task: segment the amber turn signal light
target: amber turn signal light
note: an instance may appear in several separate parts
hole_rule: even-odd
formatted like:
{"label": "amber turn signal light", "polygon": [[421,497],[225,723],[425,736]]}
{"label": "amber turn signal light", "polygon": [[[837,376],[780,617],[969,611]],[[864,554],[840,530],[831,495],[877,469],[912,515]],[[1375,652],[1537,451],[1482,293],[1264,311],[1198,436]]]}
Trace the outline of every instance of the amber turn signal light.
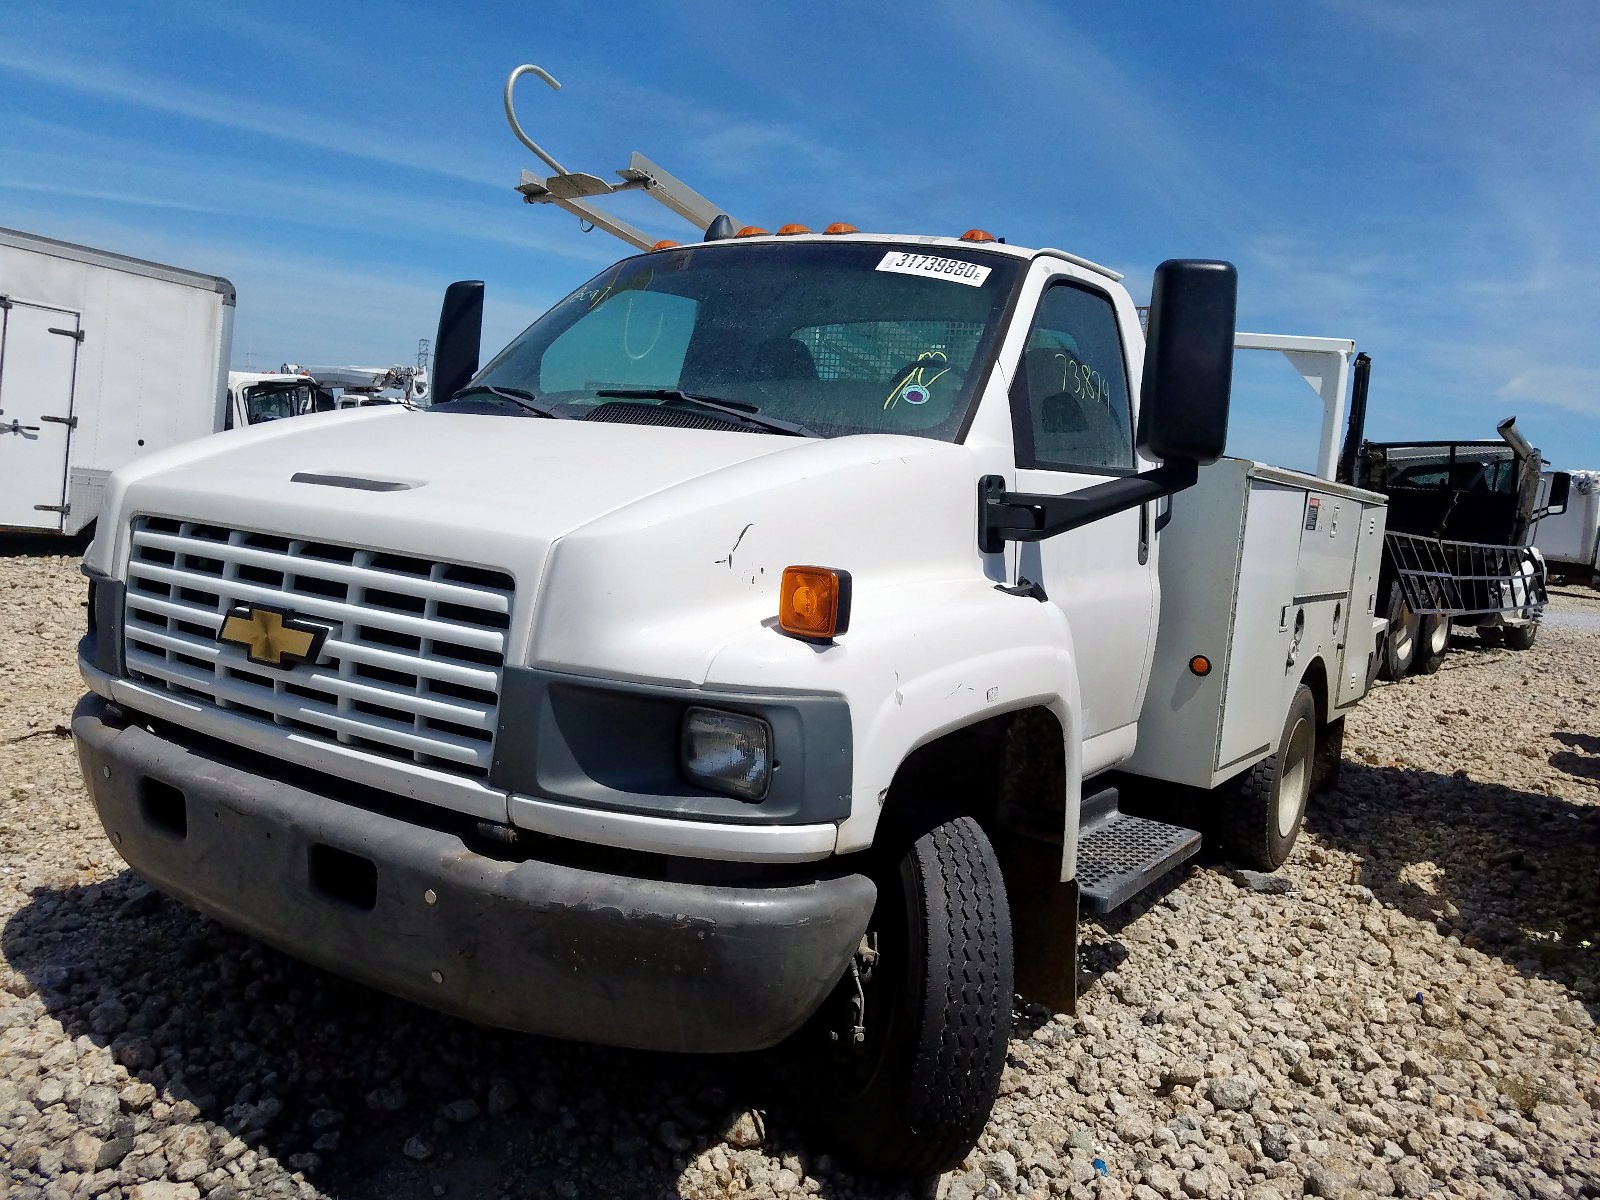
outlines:
{"label": "amber turn signal light", "polygon": [[1195,655],[1189,661],[1189,669],[1196,677],[1204,677],[1209,675],[1212,670],[1212,662],[1206,655]]}
{"label": "amber turn signal light", "polygon": [[784,632],[796,637],[815,640],[828,640],[846,631],[849,623],[851,592],[851,575],[846,571],[810,566],[789,566],[782,573],[780,589],[779,625]]}

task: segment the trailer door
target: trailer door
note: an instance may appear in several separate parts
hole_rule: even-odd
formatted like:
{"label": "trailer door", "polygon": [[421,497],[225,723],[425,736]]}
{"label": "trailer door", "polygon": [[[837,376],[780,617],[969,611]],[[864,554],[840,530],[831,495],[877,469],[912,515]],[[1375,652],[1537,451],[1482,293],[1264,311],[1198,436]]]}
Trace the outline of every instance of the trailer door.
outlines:
{"label": "trailer door", "polygon": [[0,526],[59,532],[64,528],[69,444],[74,423],[73,400],[77,352],[82,335],[78,313],[11,300],[0,301],[0,449]]}

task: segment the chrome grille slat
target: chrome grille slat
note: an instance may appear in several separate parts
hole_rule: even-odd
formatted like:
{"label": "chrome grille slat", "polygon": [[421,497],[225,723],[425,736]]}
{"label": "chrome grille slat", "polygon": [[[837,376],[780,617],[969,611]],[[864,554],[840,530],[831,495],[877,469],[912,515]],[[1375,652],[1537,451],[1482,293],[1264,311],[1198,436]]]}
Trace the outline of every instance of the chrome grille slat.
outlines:
{"label": "chrome grille slat", "polygon": [[[395,707],[410,706],[425,717],[493,731],[495,713],[493,705],[474,705],[467,702],[443,700],[420,693],[416,688],[402,689],[381,682],[347,678],[325,670],[299,667],[292,676],[286,676],[272,668],[234,661],[227,664],[230,675],[246,674],[274,685],[283,682],[349,696],[353,700]],[[125,636],[130,641],[206,660],[214,664],[229,653],[216,642],[181,634],[176,635],[131,623],[126,628]]]}
{"label": "chrome grille slat", "polygon": [[488,765],[488,746],[445,734],[429,737],[418,736],[396,723],[362,713],[359,720],[340,716],[333,707],[291,696],[292,703],[284,703],[273,688],[263,688],[230,680],[222,681],[210,672],[135,650],[127,655],[130,668],[195,691],[205,690],[248,709],[258,709],[297,722],[324,724],[364,740],[381,741],[393,746],[472,765]]}
{"label": "chrome grille slat", "polygon": [[[397,671],[414,673],[429,680],[490,692],[497,690],[499,678],[496,670],[436,660],[423,660],[413,655],[361,643],[343,641],[331,635],[325,645],[325,657],[351,658],[359,664]],[[140,593],[129,597],[129,620],[142,628],[166,628],[166,623],[156,626],[135,617],[137,612],[148,611],[208,628],[213,635],[222,626],[222,613],[176,604]]]}
{"label": "chrome grille slat", "polygon": [[[509,595],[489,589],[375,568],[360,569],[337,562],[306,558],[244,545],[229,547],[228,558],[233,561],[292,574],[311,574],[302,564],[315,562],[315,576],[349,585],[367,586],[380,581],[387,581],[398,585],[396,589],[421,597],[437,599],[500,613],[509,613]],[[149,546],[181,553],[197,552],[192,543],[180,537],[139,531],[133,538],[133,545],[141,547]]]}
{"label": "chrome grille slat", "polygon": [[[124,621],[129,677],[247,720],[293,730],[296,736],[335,742],[358,754],[418,764],[482,781],[489,771],[514,583],[506,573],[381,550],[358,549],[167,518],[138,518],[133,525]],[[283,608],[331,627],[318,662],[283,671],[250,662],[243,650],[214,641],[228,610],[246,602]]]}
{"label": "chrome grille slat", "polygon": [[307,616],[343,622],[351,622],[397,634],[427,638],[441,625],[448,629],[449,636],[440,640],[483,650],[501,650],[503,638],[500,632],[440,620],[432,622],[390,610],[334,601],[326,597],[276,588],[199,572],[187,571],[156,564],[129,562],[130,578],[148,579],[199,592],[215,594],[225,587],[236,603],[251,601],[267,604],[284,605],[292,597],[295,611]]}

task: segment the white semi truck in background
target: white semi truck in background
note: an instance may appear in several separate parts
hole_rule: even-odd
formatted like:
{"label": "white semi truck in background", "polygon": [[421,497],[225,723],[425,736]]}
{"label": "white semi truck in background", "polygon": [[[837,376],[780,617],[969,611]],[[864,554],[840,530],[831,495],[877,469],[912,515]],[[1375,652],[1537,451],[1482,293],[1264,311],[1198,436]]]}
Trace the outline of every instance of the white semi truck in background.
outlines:
{"label": "white semi truck in background", "polygon": [[235,289],[226,279],[7,229],[0,229],[0,529],[73,535],[82,532],[97,516],[104,482],[112,470],[145,455],[221,429],[226,421],[226,379],[235,308]]}
{"label": "white semi truck in background", "polygon": [[[1600,470],[1570,471],[1569,494],[1565,510],[1545,517],[1537,526],[1534,543],[1543,555],[1550,573],[1566,581],[1600,586]],[[1547,472],[1542,476],[1545,491],[1557,490],[1560,472]]]}

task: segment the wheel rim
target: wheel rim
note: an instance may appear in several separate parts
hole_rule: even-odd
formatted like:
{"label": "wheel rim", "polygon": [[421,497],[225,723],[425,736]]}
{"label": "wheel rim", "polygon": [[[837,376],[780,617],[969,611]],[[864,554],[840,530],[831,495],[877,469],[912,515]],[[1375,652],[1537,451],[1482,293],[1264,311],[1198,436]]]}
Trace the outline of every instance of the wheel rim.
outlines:
{"label": "wheel rim", "polygon": [[[902,1010],[902,1000],[911,985],[909,910],[915,902],[915,891],[902,870],[880,881],[880,898],[862,942],[874,941],[877,961],[869,977],[863,980],[862,991],[865,1003],[864,1040],[856,1044],[850,1036],[852,983],[849,974],[838,984],[819,1014],[824,1043],[819,1052],[828,1058],[844,1098],[852,1101],[869,1091],[877,1073],[885,1067],[886,1054],[899,1026],[908,1017]],[[860,970],[862,952],[858,949],[852,964]]]}
{"label": "wheel rim", "polygon": [[1293,832],[1299,820],[1308,795],[1311,772],[1312,729],[1309,721],[1301,717],[1296,723],[1291,733],[1285,750],[1283,767],[1279,774],[1277,813],[1278,835],[1287,839]]}
{"label": "wheel rim", "polygon": [[1414,651],[1418,619],[1408,606],[1402,605],[1400,612],[1400,621],[1395,634],[1394,645],[1396,659],[1402,662],[1408,661]]}
{"label": "wheel rim", "polygon": [[1430,629],[1429,645],[1431,653],[1438,654],[1442,653],[1448,648],[1449,626],[1446,621],[1440,620]]}

